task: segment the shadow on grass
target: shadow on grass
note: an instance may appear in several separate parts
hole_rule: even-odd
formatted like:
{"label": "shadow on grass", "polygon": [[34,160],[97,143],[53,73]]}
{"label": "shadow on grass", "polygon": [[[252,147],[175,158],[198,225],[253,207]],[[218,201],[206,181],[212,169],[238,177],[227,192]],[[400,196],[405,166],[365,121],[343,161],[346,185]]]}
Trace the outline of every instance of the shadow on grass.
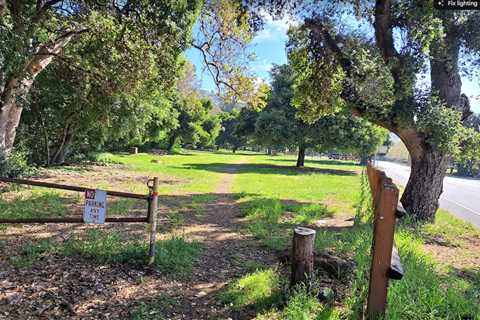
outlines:
{"label": "shadow on grass", "polygon": [[245,173],[272,174],[278,174],[290,176],[294,176],[308,174],[323,174],[328,175],[351,176],[359,175],[356,171],[322,168],[305,167],[299,168],[292,166],[286,166],[262,164],[247,163],[243,164],[213,163],[207,164],[186,164],[178,168],[211,171],[219,173],[228,173],[235,172],[240,174]]}
{"label": "shadow on grass", "polygon": [[[340,165],[347,166],[355,166],[362,167],[358,162],[350,161],[329,160],[326,159],[320,160],[305,159],[305,163],[317,164],[322,165],[327,165],[327,166],[331,165],[335,165],[342,166]],[[276,159],[272,158],[271,160],[277,162],[285,162],[292,163],[292,164],[296,163],[296,159]]]}

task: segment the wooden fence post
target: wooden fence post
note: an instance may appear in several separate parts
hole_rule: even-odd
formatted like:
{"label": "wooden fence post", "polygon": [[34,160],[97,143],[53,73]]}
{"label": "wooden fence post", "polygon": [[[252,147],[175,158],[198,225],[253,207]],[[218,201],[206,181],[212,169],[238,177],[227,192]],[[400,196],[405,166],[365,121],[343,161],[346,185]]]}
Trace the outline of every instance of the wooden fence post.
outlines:
{"label": "wooden fence post", "polygon": [[370,273],[370,278],[367,307],[367,315],[369,319],[377,319],[385,313],[387,300],[388,279],[388,275],[391,264],[392,250],[393,245],[397,203],[398,203],[398,190],[391,180],[387,178],[383,175],[376,191],[376,195],[379,199],[374,199],[375,203],[374,210],[374,224],[372,254],[372,261]]}
{"label": "wooden fence post", "polygon": [[316,231],[312,229],[300,227],[294,228],[294,233],[292,247],[292,257],[291,282],[291,286],[304,282],[314,271],[314,243]]}
{"label": "wooden fence post", "polygon": [[158,176],[153,179],[153,186],[151,194],[151,197],[149,201],[149,207],[148,205],[149,212],[148,214],[150,226],[150,239],[149,254],[148,265],[153,265],[155,261],[155,250],[156,242],[157,224],[158,198],[159,180]]}

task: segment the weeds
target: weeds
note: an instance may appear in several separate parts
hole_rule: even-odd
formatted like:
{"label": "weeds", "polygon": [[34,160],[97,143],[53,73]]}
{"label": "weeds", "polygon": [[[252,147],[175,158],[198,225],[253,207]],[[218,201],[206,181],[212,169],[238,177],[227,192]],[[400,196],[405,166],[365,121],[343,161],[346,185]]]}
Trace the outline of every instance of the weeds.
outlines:
{"label": "weeds", "polygon": [[48,239],[45,239],[35,242],[30,241],[23,245],[19,256],[10,256],[10,263],[14,266],[18,268],[29,267],[43,254],[52,250],[53,246],[52,242]]}
{"label": "weeds", "polygon": [[[66,241],[63,247],[62,254],[69,256],[81,256],[85,258],[94,260],[100,263],[124,263],[142,265],[147,262],[148,244],[142,241],[126,241],[116,232],[105,232],[97,230],[89,230],[84,239],[80,239],[76,238]],[[170,239],[157,241],[155,263],[158,270],[167,274],[183,274],[189,272],[201,251],[201,245],[197,242],[188,242],[181,238],[174,237]]]}

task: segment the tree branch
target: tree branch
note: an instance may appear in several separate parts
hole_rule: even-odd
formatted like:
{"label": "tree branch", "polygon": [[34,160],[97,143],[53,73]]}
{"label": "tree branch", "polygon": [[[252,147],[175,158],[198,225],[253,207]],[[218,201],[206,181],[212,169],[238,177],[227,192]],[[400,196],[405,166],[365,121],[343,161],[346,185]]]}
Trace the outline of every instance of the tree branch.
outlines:
{"label": "tree branch", "polygon": [[220,86],[223,85],[229,88],[233,92],[237,95],[239,96],[241,95],[235,87],[231,84],[226,81],[222,80],[221,77],[220,72],[221,74],[220,68],[216,63],[209,61],[208,56],[209,58],[209,53],[204,48],[206,43],[202,44],[203,45],[198,45],[194,43],[191,43],[192,47],[200,51],[201,52],[203,61],[206,67],[213,79],[218,89],[220,90]]}
{"label": "tree branch", "polygon": [[[318,41],[324,42],[329,50],[334,54],[335,58],[339,63],[347,77],[344,81],[341,96],[350,106],[353,115],[361,117],[367,117],[368,110],[374,110],[375,106],[369,104],[360,98],[355,87],[354,82],[358,77],[353,67],[353,63],[349,57],[347,57],[323,24],[319,19],[305,19],[304,27],[310,29],[312,35]],[[398,132],[397,126],[392,123],[393,122],[379,119],[368,119],[376,124],[389,130],[392,132]]]}

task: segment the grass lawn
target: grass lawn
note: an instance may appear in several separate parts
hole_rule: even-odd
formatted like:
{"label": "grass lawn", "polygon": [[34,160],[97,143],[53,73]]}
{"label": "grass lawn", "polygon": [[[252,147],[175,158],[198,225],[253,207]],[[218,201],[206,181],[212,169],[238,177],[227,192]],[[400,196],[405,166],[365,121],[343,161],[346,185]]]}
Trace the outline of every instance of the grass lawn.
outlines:
{"label": "grass lawn", "polygon": [[[321,301],[315,297],[326,290],[324,278],[313,279],[310,291],[303,288],[288,289],[288,267],[279,263],[261,264],[254,260],[242,261],[243,273],[229,279],[226,287],[216,293],[216,299],[237,315],[255,309],[256,319],[358,319],[363,310],[368,289],[372,227],[370,217],[368,186],[361,167],[352,162],[308,159],[305,168],[295,168],[295,156],[272,156],[244,153],[186,151],[182,154],[161,156],[152,154],[125,155],[104,153],[96,155],[96,161],[104,166],[61,167],[46,170],[41,176],[42,180],[125,191],[146,193],[145,181],[148,177],[159,176],[161,180],[162,205],[168,204],[171,210],[161,217],[161,237],[158,244],[156,269],[170,277],[188,274],[209,249],[200,239],[190,238],[183,227],[194,220],[201,224],[210,207],[217,204],[219,195],[215,194],[226,175],[234,175],[229,191],[242,215],[241,232],[253,235],[259,243],[272,253],[289,247],[293,226],[306,225],[317,229],[315,246],[317,252],[327,251],[340,257],[355,262],[355,268],[348,274],[341,274],[342,291],[337,289],[333,280],[331,298]],[[435,223],[413,228],[406,220],[399,223],[395,238],[405,271],[404,279],[390,283],[387,319],[480,319],[479,230],[440,210]],[[52,239],[48,237],[50,229],[35,229],[42,237],[34,239],[25,233],[20,250],[8,255],[10,241],[18,241],[21,228],[2,226],[7,235],[13,235],[13,240],[4,236],[0,241],[0,249],[10,265],[25,271],[37,262],[53,255],[112,265],[143,265],[147,248],[144,224],[130,229],[125,226],[115,229],[106,228],[77,230],[70,237]],[[38,188],[8,189],[0,194],[0,217],[66,216],[81,213],[82,194]],[[163,308],[180,308],[179,298],[160,290],[159,294],[143,299],[134,309],[131,319],[163,319]],[[129,200],[118,200],[109,204],[109,215],[132,215],[145,213],[141,203]]]}

